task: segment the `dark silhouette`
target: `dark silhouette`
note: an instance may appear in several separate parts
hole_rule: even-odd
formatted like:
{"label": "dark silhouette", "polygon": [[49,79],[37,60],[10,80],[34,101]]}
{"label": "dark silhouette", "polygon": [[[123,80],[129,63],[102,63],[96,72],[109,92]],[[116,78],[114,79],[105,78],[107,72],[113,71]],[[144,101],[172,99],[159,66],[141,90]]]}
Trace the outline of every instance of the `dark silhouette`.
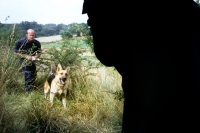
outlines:
{"label": "dark silhouette", "polygon": [[200,111],[199,107],[200,103],[200,31],[199,27],[200,17],[200,7],[192,0],[188,0],[178,1],[174,0],[166,1],[159,0],[139,1],[99,0],[84,0],[83,9],[83,14],[87,13],[88,17],[88,22],[93,36],[94,50],[97,58],[106,66],[114,66],[122,76],[122,85],[125,98],[122,131],[124,133],[179,133],[183,132],[192,133],[196,133],[200,132]]}

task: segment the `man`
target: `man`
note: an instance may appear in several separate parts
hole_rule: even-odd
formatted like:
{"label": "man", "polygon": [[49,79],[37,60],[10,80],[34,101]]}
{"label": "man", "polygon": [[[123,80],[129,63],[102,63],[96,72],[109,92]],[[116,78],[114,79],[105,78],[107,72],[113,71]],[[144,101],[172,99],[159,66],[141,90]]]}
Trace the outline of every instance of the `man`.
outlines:
{"label": "man", "polygon": [[28,29],[26,33],[26,38],[21,38],[23,39],[18,40],[14,49],[15,54],[20,57],[20,61],[19,61],[22,67],[23,73],[24,71],[25,81],[25,91],[30,92],[34,87],[34,85],[36,78],[37,75],[36,70],[35,60],[39,57],[40,57],[41,51],[41,46],[40,42],[35,39],[35,31],[32,29]]}
{"label": "man", "polygon": [[171,0],[169,1],[155,0],[142,1],[144,0],[134,1],[110,0],[84,0],[83,9],[83,14],[87,12],[88,18],[88,22],[93,36],[94,46],[94,51],[98,59],[106,66],[114,66],[122,76],[122,85],[124,93],[124,107],[122,131],[124,133],[176,133],[185,132],[189,133],[200,132],[200,110],[199,106],[200,102],[200,29],[198,25],[200,22],[200,7],[192,0],[185,0],[181,1]]}

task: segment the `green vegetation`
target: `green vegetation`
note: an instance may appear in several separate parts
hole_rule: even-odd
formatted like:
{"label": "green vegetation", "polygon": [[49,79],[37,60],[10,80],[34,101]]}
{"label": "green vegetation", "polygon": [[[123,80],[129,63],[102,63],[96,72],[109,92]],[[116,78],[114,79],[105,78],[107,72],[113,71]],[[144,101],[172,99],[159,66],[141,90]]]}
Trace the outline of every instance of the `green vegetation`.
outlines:
{"label": "green vegetation", "polygon": [[[6,28],[7,33],[0,31],[0,50],[1,54],[0,67],[0,132],[5,133],[85,133],[120,133],[121,131],[123,108],[123,95],[121,85],[121,77],[113,67],[105,67],[97,60],[93,53],[93,48],[92,37],[82,37],[64,38],[61,42],[47,43],[42,43],[42,47],[47,48],[42,54],[40,60],[37,61],[38,76],[36,82],[36,90],[32,91],[30,95],[27,95],[23,89],[24,81],[23,73],[22,73],[18,62],[18,58],[13,54],[13,47],[18,38],[15,36],[19,29],[13,25]],[[67,98],[67,108],[63,109],[62,102],[57,97],[53,107],[49,107],[49,101],[44,98],[43,89],[44,83],[50,72],[50,61],[54,61],[56,64],[61,63],[64,69],[67,65],[71,67],[69,80]]]}
{"label": "green vegetation", "polygon": [[[71,38],[74,36],[78,36],[76,37],[82,36],[86,36],[91,35],[89,30],[87,24],[83,23],[77,24],[79,23],[72,23],[68,25],[62,24],[48,24],[42,25],[44,24],[39,24],[36,22],[35,21],[31,22],[25,21],[20,22],[22,23],[16,24],[17,36],[14,36],[20,38],[24,36],[26,32],[27,29],[34,29],[36,32],[36,37],[52,36],[55,35],[62,35],[63,38]],[[3,23],[0,22],[0,32],[1,34],[3,30],[5,33],[3,34],[7,34],[11,32],[9,31],[6,30],[8,29],[12,29],[10,28],[14,25],[13,24],[9,24]],[[9,15],[6,19],[6,20],[9,19]]]}

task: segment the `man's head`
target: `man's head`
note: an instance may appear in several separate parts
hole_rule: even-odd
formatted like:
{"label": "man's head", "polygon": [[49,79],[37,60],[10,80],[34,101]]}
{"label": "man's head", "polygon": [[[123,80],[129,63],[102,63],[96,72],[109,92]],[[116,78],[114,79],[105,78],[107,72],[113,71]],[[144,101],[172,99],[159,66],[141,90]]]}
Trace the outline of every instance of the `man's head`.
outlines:
{"label": "man's head", "polygon": [[33,41],[35,37],[35,31],[31,29],[28,29],[26,33],[26,37],[27,37],[29,41]]}

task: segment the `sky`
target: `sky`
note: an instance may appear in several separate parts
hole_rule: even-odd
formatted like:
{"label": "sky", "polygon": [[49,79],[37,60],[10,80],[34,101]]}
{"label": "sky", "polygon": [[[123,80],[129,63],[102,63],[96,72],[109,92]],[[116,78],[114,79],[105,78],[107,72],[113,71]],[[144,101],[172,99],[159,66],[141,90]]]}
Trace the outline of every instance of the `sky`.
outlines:
{"label": "sky", "polygon": [[[82,14],[82,10],[83,0],[0,0],[0,22],[3,23],[19,23],[23,21],[27,21],[31,22],[35,21],[39,24],[51,24],[49,23],[58,24],[65,24],[67,25],[73,23],[87,23],[88,18],[87,14]],[[7,20],[5,19],[9,16]]]}

